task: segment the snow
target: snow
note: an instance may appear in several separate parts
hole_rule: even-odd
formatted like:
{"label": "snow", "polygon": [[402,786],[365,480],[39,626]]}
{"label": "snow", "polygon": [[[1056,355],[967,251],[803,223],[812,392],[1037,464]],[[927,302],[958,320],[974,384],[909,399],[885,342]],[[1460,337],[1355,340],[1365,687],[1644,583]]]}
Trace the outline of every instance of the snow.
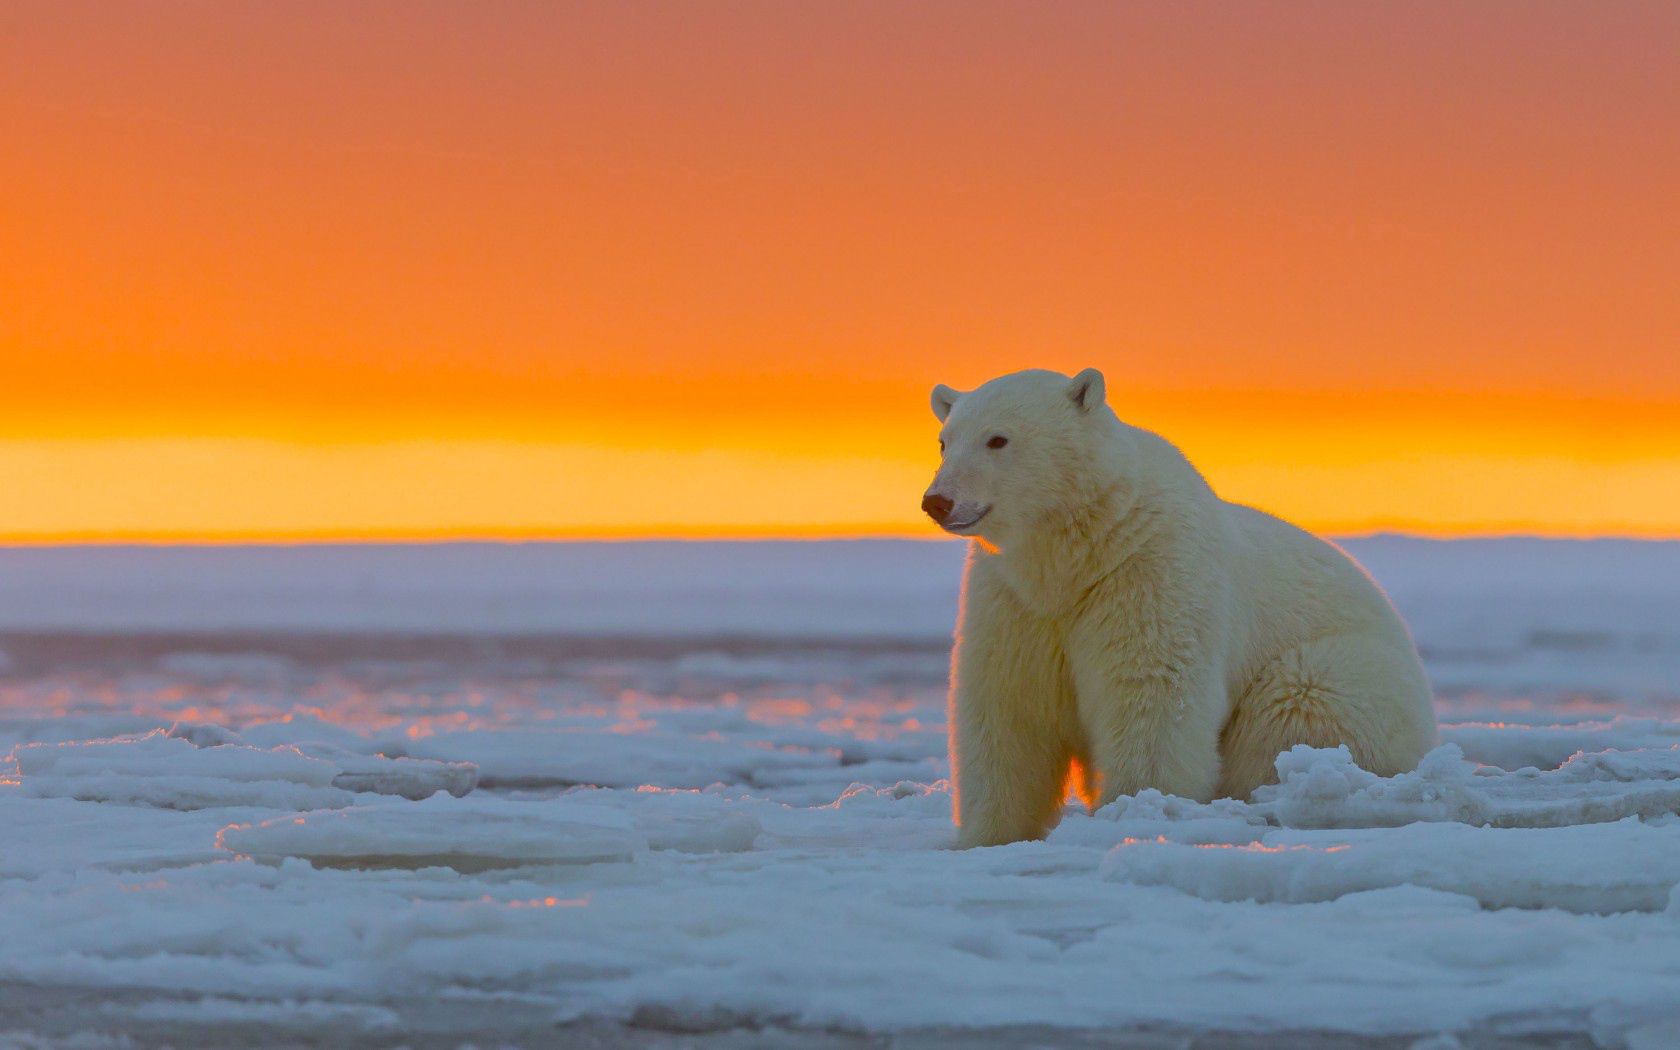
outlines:
{"label": "snow", "polygon": [[[0,960],[0,988],[73,989],[105,997],[68,1029],[88,1045],[120,1045],[125,1032],[283,1031],[330,1046],[330,1032],[400,1035],[421,1015],[468,1043],[505,1015],[546,1026],[631,1023],[684,1030],[767,1026],[868,1034],[1027,1026],[1048,1046],[1054,1030],[1306,1031],[1415,1038],[1561,1032],[1609,1046],[1672,1045],[1680,1007],[1680,544],[1413,541],[1389,537],[1351,543],[1408,614],[1437,687],[1443,742],[1414,773],[1375,777],[1339,749],[1297,748],[1279,757],[1280,782],[1248,801],[1193,802],[1147,791],[1088,814],[1071,807],[1047,841],[965,852],[952,848],[943,681],[960,548],[937,543],[633,545],[0,551]],[[71,1045],[43,1038],[8,1016],[0,1045]]]}

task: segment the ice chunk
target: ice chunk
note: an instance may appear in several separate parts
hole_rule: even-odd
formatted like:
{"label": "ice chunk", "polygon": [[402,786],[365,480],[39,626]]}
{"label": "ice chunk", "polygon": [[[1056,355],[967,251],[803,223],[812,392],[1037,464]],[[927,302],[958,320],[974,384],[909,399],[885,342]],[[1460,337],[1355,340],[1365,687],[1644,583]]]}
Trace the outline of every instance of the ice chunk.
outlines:
{"label": "ice chunk", "polygon": [[237,745],[244,742],[240,734],[228,727],[213,723],[176,723],[169,728],[167,735],[188,741],[196,747],[205,748],[232,744]]}
{"label": "ice chunk", "polygon": [[756,784],[764,773],[792,768],[839,767],[837,754],[800,748],[779,748],[765,744],[649,728],[626,732],[581,730],[462,731],[417,738],[407,746],[408,755],[447,761],[466,760],[479,768],[481,783],[488,787],[532,787],[562,785],[634,787],[646,784],[679,788],[701,788],[717,782]]}
{"label": "ice chunk", "polygon": [[417,803],[369,805],[224,827],[216,838],[221,848],[271,863],[294,856],[325,867],[447,867],[468,873],[530,865],[583,864],[629,860],[648,844],[621,810],[558,799],[539,802],[512,802],[500,799],[455,799],[441,796]]}
{"label": "ice chunk", "polygon": [[376,792],[420,800],[441,790],[460,796],[475,788],[477,773],[472,765],[361,754],[326,744],[283,745],[269,748],[247,746],[233,731],[214,725],[177,725],[173,730],[91,741],[22,745],[13,751],[26,792],[37,797],[61,797],[189,810],[225,806],[254,806],[292,810],[334,808],[350,804],[354,792]]}
{"label": "ice chunk", "polygon": [[[332,785],[348,791],[397,795],[417,801],[443,790],[459,798],[477,787],[478,771],[470,762],[446,762],[369,754],[330,741],[347,739],[366,745],[364,738],[313,718],[291,719],[255,726],[238,733],[216,724],[176,724],[169,732],[203,747],[254,744],[266,741],[271,748],[291,747],[309,757],[331,762],[339,769]],[[315,739],[323,734],[330,738],[326,743]]]}
{"label": "ice chunk", "polygon": [[1206,900],[1304,903],[1333,900],[1351,893],[1408,885],[1467,895],[1489,907],[1553,908],[1586,913],[1663,910],[1680,875],[1680,825],[1654,826],[1631,818],[1617,823],[1558,828],[1486,828],[1454,823],[1412,824],[1403,827],[1346,831],[1275,831],[1243,845],[1189,845],[1159,839],[1126,841],[1107,854],[1101,872],[1111,880],[1139,885],[1169,886]]}
{"label": "ice chunk", "polygon": [[259,749],[235,745],[202,747],[159,730],[144,735],[55,744],[25,744],[14,751],[24,790],[35,797],[57,797],[185,810],[230,806],[255,806],[285,809],[314,809],[347,806],[354,798],[350,792],[332,784],[339,771],[332,763],[304,755],[295,748]]}
{"label": "ice chunk", "polygon": [[747,804],[718,794],[684,789],[666,789],[644,786],[633,791],[594,789],[580,789],[561,796],[569,804],[602,806],[626,814],[637,832],[646,838],[649,848],[695,854],[744,852],[752,849],[762,829],[760,822],[744,810]]}
{"label": "ice chunk", "polygon": [[372,741],[364,734],[346,726],[324,720],[312,713],[294,710],[279,718],[242,725],[235,737],[236,741],[259,747],[273,747],[287,745],[331,745],[347,751],[370,751],[374,749]]}
{"label": "ice chunk", "polygon": [[0,880],[34,880],[53,872],[65,876],[102,869],[110,871],[145,871],[204,863],[218,858],[213,839],[217,821],[204,812],[184,812],[160,808],[127,808],[114,812],[114,807],[84,804],[69,798],[32,798],[16,788],[0,790]]}
{"label": "ice chunk", "polygon": [[334,786],[351,791],[395,795],[412,800],[422,800],[442,791],[456,797],[464,797],[477,786],[478,769],[470,763],[366,755],[305,745],[301,750],[334,763],[341,770],[333,779]]}
{"label": "ice chunk", "polygon": [[947,848],[954,840],[951,787],[946,779],[927,783],[904,780],[885,788],[864,783],[853,783],[827,804],[812,808],[776,806],[759,814],[766,831],[766,841],[781,846],[829,848],[910,849]]}
{"label": "ice chunk", "polygon": [[1082,814],[1071,815],[1051,834],[1053,844],[1108,846],[1123,838],[1163,838],[1170,841],[1200,844],[1250,841],[1269,825],[1265,815],[1256,808],[1231,799],[1217,800],[1209,804],[1164,794],[1154,789],[1147,789],[1134,796],[1121,796],[1087,817]]}
{"label": "ice chunk", "polygon": [[1576,753],[1620,750],[1664,749],[1680,743],[1680,723],[1619,715],[1607,720],[1544,725],[1526,725],[1506,723],[1466,723],[1442,725],[1441,741],[1460,745],[1465,756],[1476,762],[1513,770],[1528,767],[1554,769]]}
{"label": "ice chunk", "polygon": [[1501,827],[1549,827],[1615,821],[1629,816],[1650,817],[1680,812],[1680,748],[1576,755],[1557,769],[1505,771],[1470,763],[1456,744],[1445,744],[1426,755],[1415,771],[1384,779],[1358,767],[1345,747],[1321,750],[1299,745],[1277,757],[1279,784],[1258,788],[1253,797],[1254,809],[1279,825],[1304,828],[1389,827],[1418,822],[1454,822]]}

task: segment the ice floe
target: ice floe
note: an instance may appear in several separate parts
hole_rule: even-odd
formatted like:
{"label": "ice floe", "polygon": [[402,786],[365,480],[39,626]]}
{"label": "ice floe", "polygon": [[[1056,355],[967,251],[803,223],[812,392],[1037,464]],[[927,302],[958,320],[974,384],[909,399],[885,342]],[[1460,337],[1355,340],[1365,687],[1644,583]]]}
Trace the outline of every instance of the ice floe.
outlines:
{"label": "ice floe", "polygon": [[[776,595],[767,606],[729,588],[741,551],[709,548],[679,601],[660,608],[650,580],[681,568],[676,550],[567,551],[552,562],[498,549],[449,553],[447,580],[409,580],[424,558],[381,552],[365,595],[350,570],[362,555],[336,552],[325,592],[296,553],[263,554],[273,600],[255,601],[227,556],[152,556],[114,603],[91,585],[123,577],[100,568],[77,587],[0,594],[7,617],[99,615],[106,627],[158,622],[153,593],[189,563],[205,570],[161,621],[197,631],[227,614],[248,633],[227,637],[6,635],[0,695],[0,983],[110,993],[94,1035],[135,1019],[176,1026],[246,1024],[320,1044],[458,1010],[526,1012],[542,1025],[632,1022],[682,1029],[830,1026],[860,1038],[924,1028],[959,1044],[969,1028],[1013,1024],[1114,1032],[1189,1028],[1413,1037],[1557,1034],[1610,1046],[1666,1046],[1680,1021],[1680,610],[1671,554],[1634,569],[1558,567],[1569,587],[1536,584],[1555,549],[1451,548],[1448,567],[1407,568],[1436,547],[1364,540],[1414,626],[1440,693],[1444,743],[1414,772],[1379,778],[1335,748],[1280,755],[1281,782],[1250,799],[1200,803],[1145,790],[1088,814],[1072,805],[1046,841],[964,852],[954,848],[942,678],[957,560],[944,550],[926,577],[915,544],[849,562],[846,545],[785,548],[741,578]],[[540,566],[585,566],[581,580],[614,585],[651,557],[639,594],[592,620],[587,588],[500,598]],[[495,635],[477,629],[634,628],[644,608],[659,637]],[[376,634],[429,623],[467,633],[409,638]],[[828,642],[806,636],[835,621],[821,596],[833,590],[840,629]],[[721,624],[753,630],[748,639],[701,637]],[[320,624],[375,634],[298,634]],[[1614,589],[1583,590],[1607,571]]]}

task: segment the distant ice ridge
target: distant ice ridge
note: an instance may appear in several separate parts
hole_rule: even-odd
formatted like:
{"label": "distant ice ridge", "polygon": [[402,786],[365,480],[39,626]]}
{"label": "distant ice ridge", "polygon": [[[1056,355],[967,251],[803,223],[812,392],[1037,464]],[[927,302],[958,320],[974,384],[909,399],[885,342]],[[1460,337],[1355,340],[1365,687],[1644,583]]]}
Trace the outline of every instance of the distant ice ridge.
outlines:
{"label": "distant ice ridge", "polygon": [[[866,541],[445,544],[199,548],[76,548],[0,549],[0,631],[451,633],[484,636],[530,634],[586,636],[889,639],[937,647],[950,638],[965,545],[947,541],[870,540]],[[1564,689],[1676,695],[1672,669],[1680,650],[1680,543],[1514,539],[1437,541],[1377,535],[1340,541],[1387,589],[1413,629],[1438,687],[1475,690],[1492,680],[1527,691]],[[174,668],[189,675],[215,665],[186,656]]]}

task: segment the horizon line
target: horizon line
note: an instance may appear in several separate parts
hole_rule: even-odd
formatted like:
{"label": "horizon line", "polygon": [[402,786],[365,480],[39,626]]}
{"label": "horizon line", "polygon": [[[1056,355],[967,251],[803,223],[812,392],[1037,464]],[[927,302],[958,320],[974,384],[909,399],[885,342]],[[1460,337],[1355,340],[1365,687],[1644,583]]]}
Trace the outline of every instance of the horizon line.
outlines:
{"label": "horizon line", "polygon": [[[190,547],[442,546],[459,545],[690,543],[788,543],[861,541],[962,542],[965,538],[900,527],[865,528],[740,528],[706,530],[658,529],[595,530],[495,529],[426,530],[336,530],[316,532],[134,533],[106,532],[0,535],[0,549]],[[1335,541],[1393,537],[1443,542],[1478,540],[1546,540],[1562,542],[1618,541],[1659,543],[1680,541],[1680,533],[1633,529],[1557,530],[1529,524],[1493,525],[1484,528],[1450,529],[1397,523],[1309,529],[1313,534]]]}

